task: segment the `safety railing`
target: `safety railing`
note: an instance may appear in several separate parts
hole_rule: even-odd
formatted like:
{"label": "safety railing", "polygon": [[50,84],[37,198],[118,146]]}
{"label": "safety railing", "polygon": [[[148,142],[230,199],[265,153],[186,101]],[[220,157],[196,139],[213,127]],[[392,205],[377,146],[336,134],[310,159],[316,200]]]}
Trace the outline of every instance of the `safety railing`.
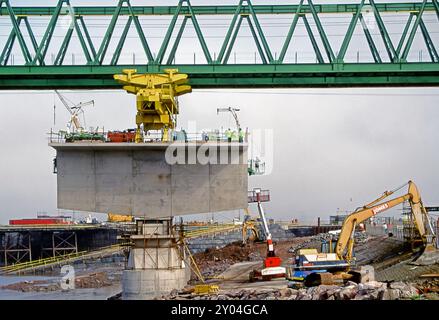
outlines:
{"label": "safety railing", "polygon": [[79,258],[83,258],[88,255],[96,254],[103,251],[110,250],[122,249],[125,246],[129,245],[129,243],[125,243],[104,247],[102,247],[96,250],[90,251],[83,251],[52,257],[39,259],[21,263],[14,264],[6,266],[0,268],[0,274],[5,274],[18,272],[23,270],[36,268],[69,261],[70,260]]}
{"label": "safety railing", "polygon": [[239,224],[221,224],[217,225],[199,226],[198,226],[191,230],[187,230],[187,226],[182,226],[178,228],[183,228],[183,236],[186,238],[193,238],[208,235],[217,233],[222,232],[227,232],[239,229],[243,227]]}
{"label": "safety railing", "polygon": [[[167,142],[201,142],[199,143],[208,142],[248,142],[248,133],[245,133],[241,138],[238,132],[232,130],[229,132],[221,130],[196,132],[188,132],[184,130],[169,130],[168,133],[169,138]],[[51,130],[48,134],[48,139],[49,143],[59,143],[84,142],[91,143],[114,142],[109,137],[109,133],[114,133],[120,131],[87,131],[71,133],[62,130],[57,132]],[[159,131],[150,131],[144,135],[143,140],[146,143],[163,142],[163,132]],[[132,140],[122,141],[128,143],[134,143],[134,139]]]}

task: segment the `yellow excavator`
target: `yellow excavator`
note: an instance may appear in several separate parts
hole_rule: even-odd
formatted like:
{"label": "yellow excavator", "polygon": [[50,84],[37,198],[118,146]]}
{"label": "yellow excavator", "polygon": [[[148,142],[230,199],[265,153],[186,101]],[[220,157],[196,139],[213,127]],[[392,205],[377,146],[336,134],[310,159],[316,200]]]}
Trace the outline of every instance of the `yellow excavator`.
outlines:
{"label": "yellow excavator", "polygon": [[[353,256],[354,240],[354,236],[356,228],[360,223],[404,202],[409,201],[414,219],[415,227],[418,231],[420,239],[423,245],[422,248],[423,252],[413,263],[420,265],[427,265],[439,263],[439,255],[436,243],[436,235],[427,211],[422,202],[420,194],[416,185],[411,180],[407,184],[393,191],[386,191],[377,199],[359,208],[345,218],[335,246],[335,248],[330,241],[327,252],[318,253],[317,249],[299,249],[296,255],[296,262],[293,268],[295,272],[290,271],[290,278],[295,278],[302,277],[306,282],[306,278],[310,279],[309,283],[316,285],[321,283],[326,284],[333,283],[335,279],[341,280],[352,278],[357,273],[352,269],[355,265],[355,257]],[[402,188],[408,184],[408,193],[390,200],[382,201]]]}

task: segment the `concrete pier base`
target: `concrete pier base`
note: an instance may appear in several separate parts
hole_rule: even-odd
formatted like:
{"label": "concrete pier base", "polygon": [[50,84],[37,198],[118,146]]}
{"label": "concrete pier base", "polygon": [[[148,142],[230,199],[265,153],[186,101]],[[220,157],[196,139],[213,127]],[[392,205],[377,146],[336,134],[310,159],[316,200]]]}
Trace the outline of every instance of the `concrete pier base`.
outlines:
{"label": "concrete pier base", "polygon": [[122,300],[146,300],[153,299],[154,297],[167,294],[174,289],[181,289],[187,284],[186,271],[185,269],[168,270],[125,270],[123,273],[122,284],[123,282],[123,289]]}
{"label": "concrete pier base", "polygon": [[184,251],[177,242],[177,236],[172,233],[171,219],[164,220],[137,220],[137,234],[130,237],[134,245],[130,252],[127,269],[123,272],[122,287],[122,299],[131,300],[151,299],[159,295],[167,294],[174,289],[182,289],[187,283],[190,278],[190,269],[186,262]]}

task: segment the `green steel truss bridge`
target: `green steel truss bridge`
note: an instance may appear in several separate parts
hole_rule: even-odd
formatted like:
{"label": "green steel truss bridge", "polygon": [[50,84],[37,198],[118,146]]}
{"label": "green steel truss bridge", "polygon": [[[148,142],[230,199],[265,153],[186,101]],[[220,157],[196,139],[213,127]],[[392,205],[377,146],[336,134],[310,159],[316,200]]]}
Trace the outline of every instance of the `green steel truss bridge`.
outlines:
{"label": "green steel truss bridge", "polygon": [[[0,39],[0,89],[112,89],[121,87],[112,78],[113,74],[120,73],[124,69],[136,69],[140,73],[156,73],[168,68],[177,68],[180,72],[189,74],[190,83],[195,88],[246,88],[319,87],[386,86],[439,86],[439,66],[438,43],[434,43],[434,34],[439,32],[439,0],[421,0],[408,3],[382,2],[371,0],[357,0],[350,4],[330,4],[326,1],[296,0],[291,5],[253,5],[250,0],[240,0],[236,5],[212,5],[194,6],[187,0],[181,0],[174,6],[132,6],[129,0],[115,0],[115,6],[90,6],[72,7],[70,0],[59,0],[55,7],[14,7],[9,0],[0,0],[0,12],[1,30],[9,36]],[[187,24],[191,24],[202,49],[203,62],[178,64],[178,49]],[[285,59],[293,46],[300,20],[304,26],[315,55],[314,63],[291,62]],[[223,23],[228,32],[220,41],[220,48],[216,53],[207,45],[206,36],[211,30],[203,27],[199,20],[207,16],[228,16],[232,20]],[[234,46],[239,39],[238,33],[246,25],[257,49],[253,63],[233,63]],[[261,22],[262,16],[289,18],[289,27],[282,37],[283,45],[275,51],[269,44],[273,32],[268,32]],[[152,51],[148,38],[148,28],[142,27],[142,20],[168,16],[170,21],[157,52]],[[370,51],[373,61],[344,61],[357,25],[361,28],[368,47],[361,49]],[[350,21],[340,46],[335,47],[323,19],[324,15],[346,15]],[[146,57],[130,64],[119,63],[121,53],[126,43],[128,32],[132,27]],[[56,54],[49,58],[48,49],[53,41],[55,29],[69,16],[70,21]],[[84,63],[67,62],[66,55],[74,33],[79,41]],[[108,17],[104,30],[101,37],[94,37],[86,22],[89,17]],[[399,39],[392,38],[384,18],[385,14],[393,14],[403,22]],[[424,42],[428,53],[424,58],[413,61],[408,59],[415,49],[413,43],[417,35]],[[45,31],[35,34],[34,19],[46,17]],[[377,31],[373,34],[368,26],[365,14],[373,18]],[[123,16],[126,21],[122,32],[118,32],[116,26]],[[425,16],[435,20],[433,25],[427,25]],[[112,38],[117,44],[114,50],[109,49]],[[378,50],[378,42],[384,45],[385,50]],[[21,55],[14,59],[13,50]]]}

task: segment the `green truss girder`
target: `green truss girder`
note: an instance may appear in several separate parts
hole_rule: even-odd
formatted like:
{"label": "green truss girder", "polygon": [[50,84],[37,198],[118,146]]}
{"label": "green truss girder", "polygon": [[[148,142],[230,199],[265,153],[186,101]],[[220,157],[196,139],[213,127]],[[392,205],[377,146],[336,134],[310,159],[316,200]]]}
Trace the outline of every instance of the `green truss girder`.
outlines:
{"label": "green truss girder", "polygon": [[[192,7],[189,0],[180,0],[178,6],[174,9],[151,11],[151,14],[174,12],[173,17],[156,59],[154,59],[137,15],[145,14],[146,7],[132,7],[129,0],[119,0],[117,7],[106,10],[103,14],[108,14],[112,11],[112,18],[98,51],[96,52],[82,15],[77,14],[78,10],[84,14],[98,14],[95,6],[91,12],[85,12],[85,7],[71,8],[69,0],[58,0],[57,6],[52,10],[48,10],[46,14],[52,13],[51,19],[41,42],[32,58],[17,24],[15,13],[8,0],[0,1],[2,12],[6,10],[13,23],[13,30],[3,50],[4,55],[0,58],[0,65],[6,63],[16,36],[19,40],[27,65],[45,65],[45,57],[59,16],[63,14],[75,15],[74,26],[82,47],[87,63],[92,64],[102,65],[119,16],[128,14],[136,29],[149,63],[159,65],[163,63],[165,54],[178,17],[183,14],[191,19],[204,54],[208,64],[223,64],[227,63],[240,28],[243,15],[247,20],[263,64],[283,62],[294,32],[299,17],[303,17],[306,29],[316,55],[318,63],[325,63],[315,37],[305,15],[310,12],[315,23],[329,63],[343,62],[355,28],[360,20],[370,49],[375,62],[381,63],[373,38],[362,20],[361,12],[367,1],[363,0],[358,4],[337,5],[337,10],[331,5],[315,4],[310,0],[305,5],[303,0],[296,6],[253,6],[250,0],[240,0],[238,6],[218,6],[214,14],[221,14],[235,7],[233,18],[217,59],[213,60],[196,17],[197,14],[206,14],[213,6],[196,7]],[[433,0],[407,4],[376,4],[374,0],[368,0],[367,4],[371,5],[383,41],[391,62],[406,61],[408,55],[422,15],[425,10],[435,11],[439,18],[439,5],[437,0]],[[296,8],[293,21],[284,43],[278,60],[273,59],[273,55],[257,16],[269,7],[272,12],[287,13],[286,9]],[[352,12],[354,7],[356,10],[337,57],[335,56],[319,17],[318,13],[335,12]],[[411,8],[419,9],[417,14],[410,13],[410,18],[396,50],[379,13],[394,10],[407,10]],[[56,64],[62,64],[66,50],[73,33],[69,30],[57,55]],[[109,65],[117,64],[128,30],[125,29]],[[186,17],[184,23],[179,31],[167,62],[173,61],[186,23]],[[423,28],[423,35],[428,47],[430,55],[434,61],[434,46],[426,28]],[[409,31],[412,15],[417,17],[413,28]],[[26,26],[31,34],[29,23],[26,18]],[[35,48],[35,37],[32,35],[32,43]],[[16,8],[19,12],[24,12],[24,8]],[[68,5],[68,10],[62,10],[64,5]],[[402,47],[408,35],[406,46]],[[84,31],[82,35],[80,25]],[[5,3],[7,8],[2,8]]]}
{"label": "green truss girder", "polygon": [[[250,0],[240,0],[237,5],[199,6],[192,6],[189,0],[180,0],[177,6],[159,6],[155,7],[131,6],[130,0],[119,0],[116,7],[80,7],[70,8],[70,0],[58,0],[57,7],[11,7],[8,0],[0,0],[0,13],[9,17],[12,23],[12,29],[0,56],[0,75],[2,82],[1,88],[11,87],[12,76],[10,70],[22,70],[8,65],[13,44],[18,41],[27,67],[31,67],[32,73],[16,75],[19,81],[24,81],[26,87],[32,86],[31,83],[58,83],[68,83],[57,70],[75,70],[79,73],[70,78],[73,88],[76,80],[84,80],[84,86],[99,87],[99,82],[105,88],[114,86],[110,79],[98,75],[94,78],[83,70],[111,70],[106,67],[118,68],[116,74],[122,70],[118,63],[130,26],[134,25],[148,60],[129,67],[137,69],[160,70],[167,68],[181,68],[191,71],[190,75],[195,77],[194,84],[201,87],[233,87],[250,86],[251,74],[230,72],[230,76],[222,75],[222,70],[245,69],[250,68],[256,86],[316,86],[343,86],[349,83],[356,85],[381,85],[412,84],[422,85],[426,84],[437,85],[431,78],[437,76],[436,71],[426,70],[423,66],[429,66],[431,62],[415,63],[406,63],[417,31],[421,32],[426,44],[432,63],[439,63],[439,58],[435,45],[422,18],[423,12],[435,12],[439,19],[439,0],[426,0],[410,3],[377,3],[373,0],[362,0],[354,4],[316,4],[310,0],[306,1],[302,0],[296,5],[253,5]],[[290,73],[290,77],[298,77],[299,79],[286,79],[284,70],[290,70],[292,66],[283,62],[291,44],[299,18],[302,18],[309,38],[316,54],[317,63],[312,67],[307,64],[296,65],[309,71],[307,75]],[[234,14],[217,58],[212,58],[212,53],[207,46],[202,29],[197,20],[197,15],[209,15]],[[344,71],[353,67],[343,62],[356,27],[360,23],[374,60],[377,65],[387,66],[383,72],[374,71],[370,64],[355,63],[361,72],[348,73]],[[274,57],[266,36],[257,17],[262,14],[284,14],[292,16],[292,22],[284,41],[279,57]],[[232,69],[228,69],[228,62],[244,19],[246,20],[261,59],[261,63],[246,65],[232,65]],[[207,65],[197,64],[182,66],[175,63],[175,56],[189,18],[191,20],[206,60]],[[154,59],[139,19],[141,15],[173,15],[158,53]],[[336,56],[320,20],[321,13],[353,13],[352,19],[341,46]],[[55,60],[55,66],[46,66],[45,58],[59,17],[66,14],[73,14],[73,28],[69,29]],[[410,12],[409,18],[397,47],[393,44],[381,15],[384,12]],[[97,69],[78,69],[63,65],[64,57],[75,29],[88,65]],[[95,47],[84,20],[86,15],[105,15],[112,17],[99,48]],[[383,63],[374,40],[362,16],[362,10],[366,4],[371,6],[383,42],[385,46],[390,63]],[[26,15],[47,15],[51,18],[40,43],[37,43]],[[124,15],[129,18],[109,63],[103,63],[119,17]],[[24,21],[35,56],[30,53],[20,29],[20,21]],[[165,56],[179,17],[184,17],[167,58]],[[320,47],[308,21],[312,17],[321,43]],[[272,74],[261,73],[264,67],[274,68]],[[344,70],[336,73],[326,73],[328,66],[332,70]],[[406,66],[421,68],[406,72]],[[365,68],[371,69],[371,74],[365,75]],[[32,75],[36,75],[35,82],[32,82]],[[42,71],[41,76],[37,71],[39,67]],[[394,66],[394,70],[389,70],[388,66]],[[50,70],[50,74],[45,74],[46,70]],[[335,79],[341,77],[341,82]],[[327,53],[324,58],[322,52]]]}
{"label": "green truss girder", "polygon": [[140,73],[153,73],[162,72],[167,68],[177,67],[180,72],[189,74],[189,82],[195,89],[210,88],[275,88],[298,87],[334,87],[415,86],[439,86],[439,63],[428,62],[423,63],[384,63],[380,64],[370,63],[324,64],[284,64],[248,65],[178,65],[174,66],[138,65],[108,66],[9,66],[0,68],[0,90],[7,90],[18,89],[22,90],[41,89],[113,89],[121,87],[113,78],[113,74],[121,73],[123,69],[135,68]]}
{"label": "green truss girder", "polygon": [[[357,12],[359,3],[335,3],[325,4],[325,0],[321,0],[323,4],[315,4],[317,13],[353,13]],[[204,5],[202,6],[192,6],[194,13],[198,15],[230,15],[235,13],[237,5]],[[380,12],[403,12],[420,11],[422,4],[414,1],[409,3],[399,2],[401,3],[377,3],[376,6]],[[179,6],[132,6],[132,12],[136,15],[174,15]],[[291,14],[297,11],[299,5],[295,4],[278,5],[254,5],[254,9],[257,14]],[[39,6],[30,7],[22,6],[13,7],[14,12],[18,15],[50,16],[54,14],[55,7]],[[92,15],[113,15],[117,6],[76,6],[75,13],[83,16]],[[311,7],[305,4],[302,9],[302,13],[311,13]],[[121,8],[120,15],[130,15],[128,8]],[[434,3],[429,3],[424,10],[434,11]],[[0,10],[0,15],[7,15],[8,11],[4,8]],[[189,13],[186,9],[181,12],[183,15]]]}
{"label": "green truss girder", "polygon": [[[246,18],[251,32],[256,45],[263,64],[267,64],[267,61],[271,63],[275,62],[269,46],[261,26],[258,20],[257,15],[250,0],[240,0],[229,27],[224,41],[222,45],[216,61],[217,64],[227,64],[230,54],[235,42],[241,26],[243,18]],[[253,18],[253,24],[251,21],[250,16]],[[236,24],[236,19],[239,22]]]}
{"label": "green truss girder", "polygon": [[123,8],[123,5],[126,4],[128,12],[134,22],[135,27],[141,42],[149,63],[153,63],[153,56],[148,44],[144,33],[139,21],[138,16],[135,15],[129,0],[119,0],[118,5],[114,11],[113,15],[108,28],[102,41],[93,63],[99,65],[103,64],[103,62],[117,22]]}
{"label": "green truss girder", "polygon": [[[191,19],[197,35],[199,41],[206,59],[207,63],[212,63],[212,58],[204,38],[203,34],[199,25],[195,14],[192,9],[192,7],[189,0],[180,0],[177,10],[173,16],[170,24],[155,61],[156,64],[162,64],[170,39],[175,28],[176,22],[181,12],[185,7],[188,11],[188,14],[186,14],[181,25],[169,57],[168,61],[174,60],[175,53],[177,49],[186,25],[188,19]],[[187,7],[182,6],[186,2]]]}

